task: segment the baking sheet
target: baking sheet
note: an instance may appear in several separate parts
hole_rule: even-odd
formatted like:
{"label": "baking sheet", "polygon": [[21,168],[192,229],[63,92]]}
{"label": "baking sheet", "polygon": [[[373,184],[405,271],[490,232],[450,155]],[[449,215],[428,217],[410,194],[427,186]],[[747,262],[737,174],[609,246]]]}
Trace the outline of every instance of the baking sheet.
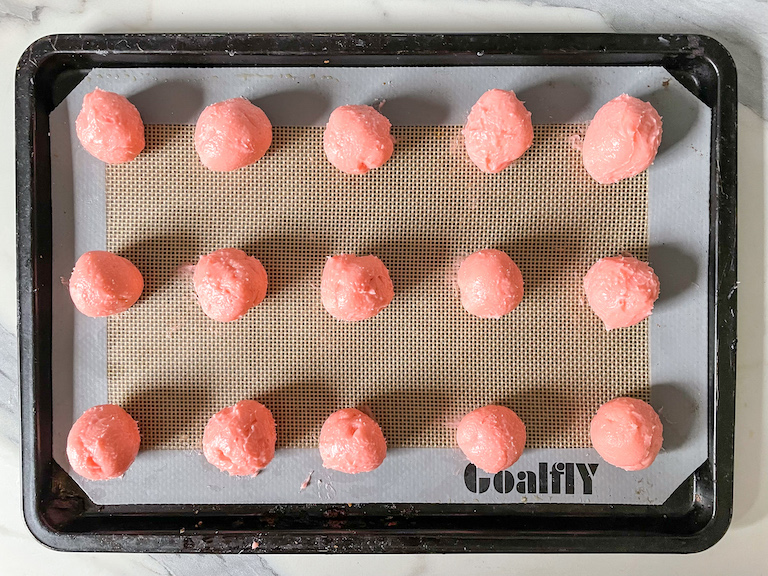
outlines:
{"label": "baking sheet", "polygon": [[[491,481],[473,473],[456,449],[401,448],[391,450],[384,465],[373,473],[355,478],[324,470],[315,449],[281,449],[270,467],[256,478],[232,479],[207,465],[199,453],[180,451],[143,451],[125,478],[103,484],[77,480],[97,503],[374,502],[513,502],[537,500],[557,502],[660,503],[706,458],[706,310],[708,223],[709,111],[659,68],[477,68],[316,69],[94,70],[51,116],[54,199],[54,276],[67,277],[76,256],[87,250],[105,248],[104,166],[81,150],[71,129],[83,95],[97,86],[125,94],[136,104],[147,124],[192,123],[206,104],[242,94],[256,101],[278,126],[321,125],[333,107],[350,102],[372,103],[386,99],[385,112],[395,126],[460,125],[477,97],[489,87],[514,88],[532,112],[535,124],[587,122],[601,104],[623,91],[651,101],[665,118],[663,146],[649,174],[649,222],[650,260],[662,280],[662,297],[649,324],[651,355],[651,401],[660,413],[665,426],[665,447],[652,469],[631,474],[604,465],[592,449],[529,449],[509,472]],[[58,462],[68,469],[63,453],[66,434],[74,419],[88,406],[106,401],[106,322],[74,315],[64,288],[54,295],[54,393],[58,401],[54,419],[54,450]],[[309,489],[298,491],[310,470],[315,470]]]}

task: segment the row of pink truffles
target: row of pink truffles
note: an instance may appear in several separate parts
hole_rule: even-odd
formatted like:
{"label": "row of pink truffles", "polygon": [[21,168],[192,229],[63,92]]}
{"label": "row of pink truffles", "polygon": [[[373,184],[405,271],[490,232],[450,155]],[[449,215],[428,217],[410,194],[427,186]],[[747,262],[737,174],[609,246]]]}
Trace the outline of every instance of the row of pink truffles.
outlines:
{"label": "row of pink truffles", "polygon": [[[648,264],[628,255],[600,258],[589,270],[582,281],[588,304],[608,330],[633,326],[650,315],[660,292],[659,278]],[[194,268],[193,285],[197,300],[205,314],[214,321],[229,322],[238,320],[265,299],[268,285],[267,273],[260,261],[239,249],[227,248],[202,256]],[[387,268],[379,258],[373,255],[340,254],[328,258],[323,269],[320,285],[321,301],[327,312],[339,320],[354,322],[369,319],[377,315],[391,303],[395,290]],[[70,295],[77,309],[88,317],[102,317],[122,313],[135,304],[143,292],[144,283],[142,273],[127,259],[107,251],[90,251],[78,258],[68,283]],[[457,282],[461,303],[467,312],[480,318],[497,319],[514,311],[523,299],[524,285],[522,273],[513,260],[501,250],[483,249],[465,258],[458,269]]]}
{"label": "row of pink truffles", "polygon": [[[235,476],[255,476],[274,459],[277,434],[275,422],[269,409],[255,400],[246,399],[223,409],[211,417],[204,430],[202,441],[203,453],[207,461],[220,470]],[[123,476],[137,457],[141,440],[137,422],[121,406],[106,404],[90,408],[75,422],[67,438],[67,456],[73,471],[90,480],[108,480]],[[662,425],[658,415],[649,404],[635,398],[621,397],[602,404],[592,419],[590,429],[591,441],[598,454],[608,463],[628,471],[643,470],[653,463],[662,445]],[[456,442],[468,460],[485,471],[493,474],[511,467],[522,455],[526,440],[526,426],[513,410],[499,405],[487,405],[464,415],[456,429]],[[318,446],[324,467],[344,473],[353,474],[374,471],[384,462],[387,451],[386,441],[381,429],[373,418],[357,408],[346,408],[330,414],[320,430]]]}
{"label": "row of pink truffles", "polygon": [[[655,159],[661,141],[662,121],[653,105],[623,93],[601,107],[589,125],[582,144],[582,158],[586,171],[600,184],[611,184],[636,175],[647,169]],[[262,158],[272,143],[272,125],[264,111],[243,97],[215,103],[202,110],[197,122],[194,137],[195,147],[202,164],[212,171],[223,172],[236,170],[252,164]],[[512,91],[493,89],[483,94],[472,108],[462,131],[467,155],[479,169],[487,173],[500,173],[524,154],[533,143],[533,127],[530,113]],[[331,113],[323,135],[323,146],[327,158],[337,169],[349,174],[363,174],[386,163],[393,154],[395,141],[390,132],[392,123],[380,112],[368,105],[346,105],[337,108]],[[84,148],[99,160],[115,164],[131,161],[145,148],[144,125],[138,110],[123,95],[96,89],[85,96],[82,108],[76,120],[76,132]]]}
{"label": "row of pink truffles", "polygon": [[[607,184],[639,174],[653,162],[661,138],[661,119],[651,105],[624,94],[602,107],[588,128],[583,147],[584,167],[599,182]],[[243,98],[213,104],[202,113],[195,130],[195,146],[203,164],[215,171],[235,170],[260,160],[271,143],[271,125],[264,112]],[[254,400],[245,400],[212,416],[203,435],[203,452],[210,463],[234,475],[254,475],[272,460],[276,439],[274,419],[268,409]],[[68,437],[67,454],[75,472],[96,481],[122,476],[138,454],[140,439],[137,423],[119,406],[104,405],[91,408],[76,421]],[[492,90],[483,95],[471,111],[463,132],[469,158],[483,171],[493,173],[505,169],[531,146],[533,135],[530,114],[511,91]],[[658,279],[648,265],[631,257],[621,256],[599,260],[583,279],[589,304],[609,329],[633,325],[649,315],[659,292]],[[662,427],[657,414],[644,401],[619,397],[600,407],[589,428],[594,447],[607,462],[630,471],[650,467],[662,444]],[[266,296],[267,276],[259,261],[235,249],[224,249],[202,257],[195,270],[195,290],[204,312],[217,321],[237,320]],[[327,261],[320,293],[327,311],[341,320],[358,321],[374,316],[390,303],[395,292],[384,264],[375,256],[336,255]],[[394,142],[389,121],[370,106],[345,106],[333,111],[324,135],[324,148],[329,161],[345,173],[359,174],[382,165],[391,157]],[[98,90],[86,96],[76,127],[79,139],[88,152],[105,162],[119,163],[133,160],[144,147],[143,124],[137,110],[123,96]],[[143,289],[143,276],[128,260],[107,252],[88,252],[78,260],[69,283],[73,301],[81,312],[92,317],[124,312],[137,301]],[[498,318],[512,311],[522,301],[523,283],[519,269],[507,255],[497,250],[483,250],[467,258],[458,272],[461,301],[467,311],[483,318]],[[491,474],[509,467],[519,458],[525,444],[525,426],[512,410],[491,404],[465,415],[457,429],[457,442],[468,459]],[[386,441],[374,419],[350,407],[331,415],[321,429],[319,444],[325,467],[351,474],[377,469],[386,456]]]}

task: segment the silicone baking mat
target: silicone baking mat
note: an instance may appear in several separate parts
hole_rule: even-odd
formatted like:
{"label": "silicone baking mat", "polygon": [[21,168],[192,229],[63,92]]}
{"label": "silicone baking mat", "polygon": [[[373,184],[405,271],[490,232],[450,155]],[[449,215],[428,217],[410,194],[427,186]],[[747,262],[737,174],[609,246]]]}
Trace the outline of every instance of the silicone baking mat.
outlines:
{"label": "silicone baking mat", "polygon": [[[79,480],[89,496],[99,503],[230,502],[491,502],[535,500],[659,504],[706,458],[706,273],[708,229],[708,111],[661,69],[486,68],[246,69],[94,70],[52,115],[53,182],[56,187],[54,273],[66,278],[77,255],[89,249],[110,249],[132,258],[148,279],[144,297],[134,309],[107,322],[74,315],[65,290],[55,296],[54,332],[76,338],[54,337],[54,356],[63,376],[53,383],[61,400],[54,415],[55,454],[64,467],[63,442],[71,422],[88,406],[109,400],[123,404],[141,424],[144,450],[124,479],[102,484]],[[651,100],[665,118],[663,149],[648,173],[611,187],[598,186],[585,175],[573,139],[601,104],[624,91]],[[275,126],[275,141],[268,155],[254,166],[225,175],[209,173],[196,160],[191,138],[195,117],[208,103],[244,94],[265,110]],[[279,448],[275,460],[256,478],[230,478],[209,466],[197,450],[202,427],[213,412],[244,397],[255,397],[271,408],[278,422]],[[489,87],[514,88],[534,115],[535,146],[510,169],[495,177],[482,174],[465,159],[459,128],[473,102]],[[581,277],[596,258],[623,252],[649,258],[662,280],[662,297],[651,320],[631,329],[606,333],[580,296]],[[650,398],[665,424],[665,448],[653,467],[630,474],[607,466],[588,445],[588,421],[599,403],[621,394]],[[200,254],[234,245],[261,259],[271,279],[267,300],[238,323],[220,325],[205,318],[194,301],[189,270]],[[84,94],[95,87],[123,92],[138,106],[147,125],[148,149],[133,163],[108,169],[81,151],[71,128]],[[317,289],[325,257],[338,252],[375,253],[389,266],[397,293],[392,305],[375,319],[354,325],[336,322],[323,311]],[[323,123],[334,106],[349,103],[381,104],[398,140],[392,161],[363,178],[340,175],[324,159],[320,145]],[[491,401],[514,408],[528,425],[529,441],[523,458],[489,490],[453,445],[453,426],[464,412]],[[506,250],[521,267],[527,294],[518,310],[497,322],[474,319],[461,310],[452,280],[461,257],[486,246]],[[314,447],[319,427],[329,412],[348,405],[368,406],[382,426],[391,447],[385,464],[372,474],[349,476],[324,470]],[[309,488],[299,488],[312,470]]]}

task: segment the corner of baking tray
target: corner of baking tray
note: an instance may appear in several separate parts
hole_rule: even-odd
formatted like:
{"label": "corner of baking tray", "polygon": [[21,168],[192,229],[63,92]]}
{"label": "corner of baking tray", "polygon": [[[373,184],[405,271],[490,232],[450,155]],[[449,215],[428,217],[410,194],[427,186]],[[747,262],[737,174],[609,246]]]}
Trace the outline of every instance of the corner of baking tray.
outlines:
{"label": "corner of baking tray", "polygon": [[39,69],[45,65],[49,59],[60,52],[58,46],[60,35],[54,34],[39,38],[30,44],[23,52],[19,58],[16,69],[17,73],[17,81],[23,78],[33,78]]}
{"label": "corner of baking tray", "polygon": [[728,50],[721,42],[710,36],[699,34],[690,34],[685,36],[690,54],[690,56],[703,58],[709,62],[716,70],[722,81],[727,85],[732,85],[735,89],[736,83],[736,67],[734,59]]}
{"label": "corner of baking tray", "polygon": [[686,553],[698,553],[710,549],[722,539],[726,533],[730,525],[732,518],[732,506],[722,501],[716,501],[714,512],[708,522],[699,530],[684,540],[681,552]]}
{"label": "corner of baking tray", "polygon": [[70,549],[66,544],[64,540],[68,537],[57,530],[45,519],[43,511],[38,500],[24,488],[25,493],[23,499],[23,517],[29,531],[38,542],[47,548],[58,551],[65,551]]}

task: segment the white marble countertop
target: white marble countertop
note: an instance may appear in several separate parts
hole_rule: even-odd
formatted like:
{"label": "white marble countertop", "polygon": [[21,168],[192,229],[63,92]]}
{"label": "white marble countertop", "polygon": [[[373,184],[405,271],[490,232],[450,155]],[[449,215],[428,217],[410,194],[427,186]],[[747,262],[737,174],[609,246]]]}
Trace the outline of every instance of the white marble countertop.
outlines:
{"label": "white marble countertop", "polygon": [[[217,574],[289,575],[356,574],[362,570],[399,575],[570,573],[615,574],[675,573],[724,574],[768,574],[765,545],[768,540],[768,372],[766,361],[767,255],[765,194],[768,190],[768,94],[765,70],[768,66],[768,4],[763,0],[724,1],[688,0],[678,3],[656,0],[630,4],[608,0],[349,0],[274,2],[263,0],[229,0],[212,10],[209,2],[173,0],[0,0],[0,129],[7,136],[0,140],[0,311],[0,494],[0,553],[3,575],[74,574],[178,575]],[[621,32],[698,32],[716,37],[732,52],[739,70],[739,335],[735,506],[732,526],[722,541],[706,552],[690,556],[571,555],[357,556],[222,556],[90,554],[67,554],[50,551],[36,542],[25,527],[20,505],[19,432],[15,329],[16,318],[14,188],[14,75],[17,59],[30,42],[51,33],[161,32],[205,32],[297,32],[301,31],[464,32],[534,31]]]}

